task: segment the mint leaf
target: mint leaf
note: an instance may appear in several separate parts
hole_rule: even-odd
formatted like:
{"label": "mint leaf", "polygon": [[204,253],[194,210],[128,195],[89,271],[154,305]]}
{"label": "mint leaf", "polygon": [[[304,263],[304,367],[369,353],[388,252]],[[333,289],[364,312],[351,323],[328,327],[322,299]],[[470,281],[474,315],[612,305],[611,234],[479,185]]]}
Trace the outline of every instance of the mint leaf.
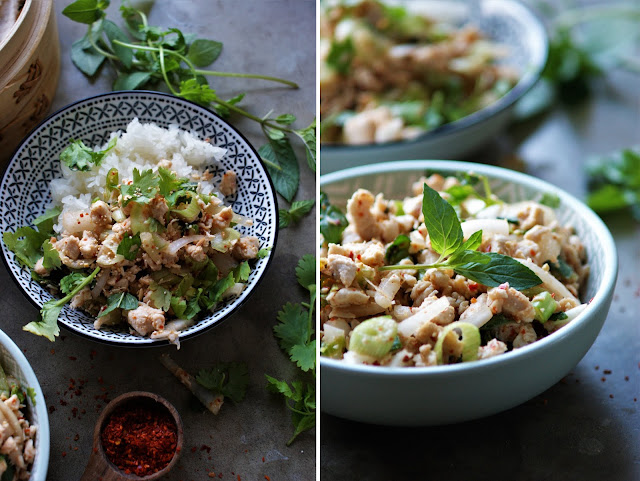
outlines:
{"label": "mint leaf", "polygon": [[107,306],[100,311],[97,317],[102,317],[116,309],[132,310],[137,308],[139,306],[139,302],[137,298],[130,294],[125,292],[110,295],[107,300]]}
{"label": "mint leaf", "polygon": [[109,0],[77,0],[63,9],[62,14],[74,21],[86,24],[91,24],[101,18],[104,14],[103,10],[107,8],[109,4]]}
{"label": "mint leaf", "polygon": [[409,249],[411,242],[408,236],[401,234],[387,247],[385,256],[388,264],[396,264],[409,255]]}
{"label": "mint leaf", "polygon": [[483,234],[482,230],[480,230],[475,232],[462,244],[461,249],[475,251],[482,243],[482,238]]}
{"label": "mint leaf", "polygon": [[530,269],[514,259],[510,257],[496,253],[485,253],[490,259],[488,263],[483,263],[473,262],[453,267],[455,272],[483,285],[490,287],[496,287],[506,282],[513,288],[519,291],[533,287],[541,284],[543,282]]}
{"label": "mint leaf", "polygon": [[223,45],[221,42],[205,39],[196,39],[190,44],[187,57],[192,63],[198,67],[205,67],[213,63],[218,58],[222,51]]}
{"label": "mint leaf", "polygon": [[114,22],[105,19],[103,25],[104,32],[111,43],[111,47],[120,60],[127,69],[131,67],[133,59],[133,51],[129,48],[120,45],[113,40],[117,40],[124,43],[129,43],[129,39]]}
{"label": "mint leaf", "polygon": [[272,140],[267,144],[264,145],[257,151],[266,164],[267,168],[275,187],[276,191],[289,202],[291,203],[298,189],[299,181],[299,166],[292,148],[287,138],[279,140]]}
{"label": "mint leaf", "polygon": [[428,232],[432,248],[442,256],[447,256],[455,252],[463,244],[463,235],[460,223],[454,209],[447,201],[442,198],[438,192],[431,188],[425,182],[424,187],[422,210],[424,217],[424,222]]}
{"label": "mint leaf", "polygon": [[290,114],[282,114],[275,118],[275,121],[280,124],[285,125],[289,125],[295,122],[296,118],[294,115]]}

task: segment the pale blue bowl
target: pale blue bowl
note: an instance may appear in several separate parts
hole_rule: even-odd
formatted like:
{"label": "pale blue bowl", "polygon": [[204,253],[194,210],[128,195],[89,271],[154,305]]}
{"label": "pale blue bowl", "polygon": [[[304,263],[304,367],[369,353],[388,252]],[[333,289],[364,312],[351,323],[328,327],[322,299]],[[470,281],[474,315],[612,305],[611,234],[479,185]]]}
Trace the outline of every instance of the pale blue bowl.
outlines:
{"label": "pale blue bowl", "polygon": [[451,161],[400,161],[355,168],[321,176],[321,190],[327,193],[332,203],[342,207],[357,188],[366,188],[374,193],[383,192],[386,198],[403,198],[411,193],[411,184],[427,172],[437,171],[446,175],[472,170],[489,178],[494,192],[503,199],[510,202],[538,198],[544,193],[555,193],[561,201],[556,213],[560,222],[573,225],[585,246],[591,271],[581,299],[590,304],[575,320],[552,334],[530,345],[486,360],[444,366],[401,368],[345,364],[341,361],[320,357],[320,407],[326,413],[353,420],[377,424],[414,426],[448,424],[487,416],[516,406],[543,392],[564,377],[581,360],[595,340],[607,316],[615,287],[618,265],[615,243],[607,227],[595,213],[579,200],[549,183],[524,174],[492,166]]}

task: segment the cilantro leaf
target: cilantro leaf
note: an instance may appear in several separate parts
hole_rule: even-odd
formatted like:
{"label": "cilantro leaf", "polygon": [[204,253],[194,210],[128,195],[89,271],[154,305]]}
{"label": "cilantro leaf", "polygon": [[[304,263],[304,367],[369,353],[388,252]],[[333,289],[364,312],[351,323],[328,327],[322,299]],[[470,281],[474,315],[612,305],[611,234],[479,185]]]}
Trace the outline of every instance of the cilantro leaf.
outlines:
{"label": "cilantro leaf", "polygon": [[315,368],[316,360],[316,341],[313,340],[305,344],[297,344],[292,347],[290,351],[292,361],[295,362],[300,369],[306,372]]}
{"label": "cilantro leaf", "polygon": [[291,386],[285,381],[281,381],[266,374],[267,384],[267,390],[276,393],[282,394],[288,409],[290,409],[295,432],[286,445],[291,445],[298,435],[305,431],[312,429],[315,425],[315,386],[310,383],[304,383],[300,381],[296,381],[292,382]]}
{"label": "cilantro leaf", "polygon": [[45,213],[39,216],[32,221],[32,224],[38,228],[39,233],[44,235],[48,235],[53,234],[53,226],[57,220],[62,210],[58,207],[45,211]]}
{"label": "cilantro leaf", "polygon": [[43,251],[43,267],[46,269],[53,269],[61,267],[61,260],[58,251],[52,246],[51,242],[48,238],[42,245]]}
{"label": "cilantro leaf", "polygon": [[285,228],[292,224],[297,224],[301,220],[303,216],[309,213],[315,203],[315,199],[308,199],[310,200],[296,201],[293,202],[289,210],[283,209],[279,209],[279,228]]}
{"label": "cilantro leaf", "polygon": [[85,281],[88,276],[81,272],[74,272],[67,275],[60,280],[60,289],[63,294],[67,295],[76,289],[79,285]]}
{"label": "cilantro leaf", "polygon": [[102,317],[116,309],[132,310],[137,308],[139,304],[138,299],[131,294],[125,292],[110,295],[107,299],[107,303],[106,307],[102,309],[99,313],[97,317]]}
{"label": "cilantro leaf", "polygon": [[24,326],[23,330],[42,336],[53,342],[60,332],[57,320],[64,305],[56,300],[52,300],[45,303],[42,308],[39,315],[39,319],[31,322]]}
{"label": "cilantro leaf", "polygon": [[8,249],[14,253],[19,262],[33,269],[34,265],[42,255],[41,250],[42,244],[49,237],[42,234],[30,227],[26,226],[17,229],[15,233],[7,232],[3,233],[3,240]]}
{"label": "cilantro leaf", "polygon": [[94,165],[99,167],[103,159],[108,153],[117,144],[117,137],[113,137],[110,141],[105,149],[101,151],[94,151],[90,147],[86,146],[82,140],[73,140],[70,145],[63,150],[60,155],[60,162],[64,163],[69,169],[76,171],[88,171],[92,169]]}
{"label": "cilantro leaf", "polygon": [[296,268],[296,274],[299,284],[308,290],[310,290],[310,286],[316,283],[316,259],[314,255],[310,254],[306,254],[300,259]]}
{"label": "cilantro leaf", "polygon": [[200,370],[196,377],[196,381],[202,386],[216,394],[220,394],[231,399],[234,403],[238,403],[244,399],[249,381],[248,367],[245,363],[237,362],[219,362],[211,368],[207,370]]}
{"label": "cilantro leaf", "polygon": [[280,339],[279,345],[285,352],[290,353],[292,348],[298,344],[306,344],[310,336],[309,327],[307,321],[307,312],[301,304],[286,303],[278,313],[277,319],[281,322],[273,328],[276,337]]}
{"label": "cilantro leaf", "polygon": [[270,251],[271,251],[271,248],[261,248],[258,252],[257,257],[258,259],[262,259],[268,256]]}
{"label": "cilantro leaf", "polygon": [[348,222],[345,216],[339,208],[329,203],[328,197],[325,192],[321,192],[320,197],[320,231],[324,239],[324,243],[340,243],[344,229],[348,226]]}
{"label": "cilantro leaf", "polygon": [[348,73],[355,51],[355,49],[351,37],[347,37],[344,41],[333,41],[330,47],[326,60],[327,65],[339,73],[344,74]]}
{"label": "cilantro leaf", "polygon": [[426,183],[422,186],[424,187],[422,210],[424,217],[424,222],[428,232],[432,248],[442,256],[447,256],[455,252],[463,244],[463,233],[456,213],[452,206],[440,196],[438,192],[431,188]]}
{"label": "cilantro leaf", "polygon": [[248,261],[244,261],[237,266],[233,271],[234,279],[235,277],[235,282],[247,282],[251,272],[251,268],[249,265]]}
{"label": "cilantro leaf", "polygon": [[218,99],[218,98],[214,90],[212,90],[208,84],[200,84],[197,80],[192,78],[185,81],[181,81],[180,85],[180,89],[177,95],[188,100],[198,103],[202,105],[206,105]]}
{"label": "cilantro leaf", "polygon": [[36,402],[36,393],[35,389],[31,387],[27,387],[26,390],[27,395],[31,401],[32,405],[35,407],[37,403]]}
{"label": "cilantro leaf", "polygon": [[159,191],[157,175],[150,169],[144,170],[141,174],[139,170],[134,168],[133,175],[133,179],[131,184],[123,183],[120,188],[122,196],[124,200],[123,205],[125,205],[132,201],[139,203],[147,203],[151,201]]}

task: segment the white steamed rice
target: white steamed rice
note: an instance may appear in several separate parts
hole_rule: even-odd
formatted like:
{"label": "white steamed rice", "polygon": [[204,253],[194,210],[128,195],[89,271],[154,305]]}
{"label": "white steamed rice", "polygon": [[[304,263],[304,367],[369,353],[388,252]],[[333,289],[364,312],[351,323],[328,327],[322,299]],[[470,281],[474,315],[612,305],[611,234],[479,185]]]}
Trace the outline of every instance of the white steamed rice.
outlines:
{"label": "white steamed rice", "polygon": [[[226,150],[199,139],[195,134],[180,129],[175,125],[171,125],[167,130],[152,123],[142,125],[136,117],[129,123],[124,134],[120,131],[111,134],[110,138],[119,137],[116,145],[105,157],[99,167],[95,165],[89,172],[71,171],[66,165],[61,164],[63,177],[51,181],[50,190],[54,206],[60,206],[64,211],[88,210],[94,197],[102,197],[106,184],[107,173],[114,167],[118,170],[120,182],[133,179],[133,169],[141,171],[150,169],[157,170],[157,164],[163,160],[171,160],[171,170],[176,172],[179,177],[191,178],[193,174],[200,174],[205,166],[221,159],[225,155]],[[211,183],[203,183],[200,187],[201,192],[208,194],[215,190]],[[61,232],[62,226],[57,224],[54,228],[56,232]],[[106,149],[106,144],[95,150]]]}

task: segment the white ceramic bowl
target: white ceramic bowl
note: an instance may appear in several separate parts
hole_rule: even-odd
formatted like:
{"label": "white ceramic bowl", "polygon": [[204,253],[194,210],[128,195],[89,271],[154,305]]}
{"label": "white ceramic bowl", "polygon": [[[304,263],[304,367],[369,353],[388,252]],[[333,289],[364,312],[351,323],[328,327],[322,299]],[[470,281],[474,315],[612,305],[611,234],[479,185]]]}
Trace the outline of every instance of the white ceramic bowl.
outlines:
{"label": "white ceramic bowl", "polygon": [[[224,172],[232,168],[237,174],[238,192],[224,201],[236,212],[253,220],[253,226],[238,226],[241,234],[257,236],[261,247],[272,247],[269,255],[256,261],[244,291],[219,303],[216,308],[180,334],[181,341],[201,333],[227,318],[244,303],[255,289],[271,261],[277,238],[278,212],[275,192],[267,171],[255,149],[237,130],[210,110],[188,101],[164,93],[141,91],[126,91],[103,94],[73,103],[48,117],[25,138],[8,165],[0,183],[0,232],[15,232],[17,228],[30,224],[35,217],[42,214],[51,201],[48,185],[51,179],[61,176],[59,154],[74,139],[80,139],[90,146],[104,144],[112,131],[124,130],[130,121],[137,117],[141,123],[152,122],[164,128],[174,125],[194,133],[201,139],[210,138],[216,145],[227,149],[226,155],[215,165],[208,166],[215,184],[219,182]],[[104,327],[99,330],[93,328],[94,317],[66,305],[59,318],[59,323],[77,333],[98,341],[127,346],[165,345],[167,341],[132,335],[123,327]],[[52,298],[51,294],[31,278],[30,271],[20,266],[12,252],[1,242],[4,263],[27,298],[39,308]]]}
{"label": "white ceramic bowl", "polygon": [[[536,83],[546,62],[548,44],[545,26],[524,4],[514,0],[455,0],[456,4],[466,7],[466,17],[462,22],[469,21],[476,25],[491,39],[508,46],[510,54],[504,62],[517,68],[521,73],[518,83],[504,96],[494,103],[457,121],[445,124],[408,141],[361,145],[321,144],[321,173],[325,174],[346,168],[399,159],[422,159],[426,158],[459,159],[490,139],[506,127],[510,120],[516,103]],[[434,0],[412,0],[425,2]]]}
{"label": "white ceramic bowl", "polygon": [[50,434],[47,408],[44,396],[35,374],[28,361],[20,349],[4,332],[0,330],[0,362],[6,374],[15,377],[23,388],[32,387],[35,391],[35,407],[27,396],[26,407],[26,415],[31,425],[37,425],[36,442],[35,441],[36,454],[31,471],[30,481],[46,481],[50,450]]}
{"label": "white ceramic bowl", "polygon": [[524,174],[492,166],[449,161],[400,161],[350,169],[321,177],[321,190],[327,193],[332,203],[344,208],[348,198],[358,187],[384,193],[386,198],[404,198],[411,190],[411,184],[427,172],[454,173],[470,170],[489,177],[494,193],[506,201],[535,199],[545,192],[558,194],[561,206],[556,210],[560,222],[573,225],[585,246],[591,272],[581,300],[590,301],[587,308],[572,322],[548,336],[530,345],[489,359],[460,364],[417,368],[396,368],[345,364],[340,361],[321,357],[320,363],[321,409],[330,414],[349,419],[377,424],[410,426],[447,424],[487,416],[516,406],[544,391],[565,376],[583,357],[595,340],[606,318],[614,291],[618,264],[615,244],[608,229],[596,214],[574,197],[548,183]]}

